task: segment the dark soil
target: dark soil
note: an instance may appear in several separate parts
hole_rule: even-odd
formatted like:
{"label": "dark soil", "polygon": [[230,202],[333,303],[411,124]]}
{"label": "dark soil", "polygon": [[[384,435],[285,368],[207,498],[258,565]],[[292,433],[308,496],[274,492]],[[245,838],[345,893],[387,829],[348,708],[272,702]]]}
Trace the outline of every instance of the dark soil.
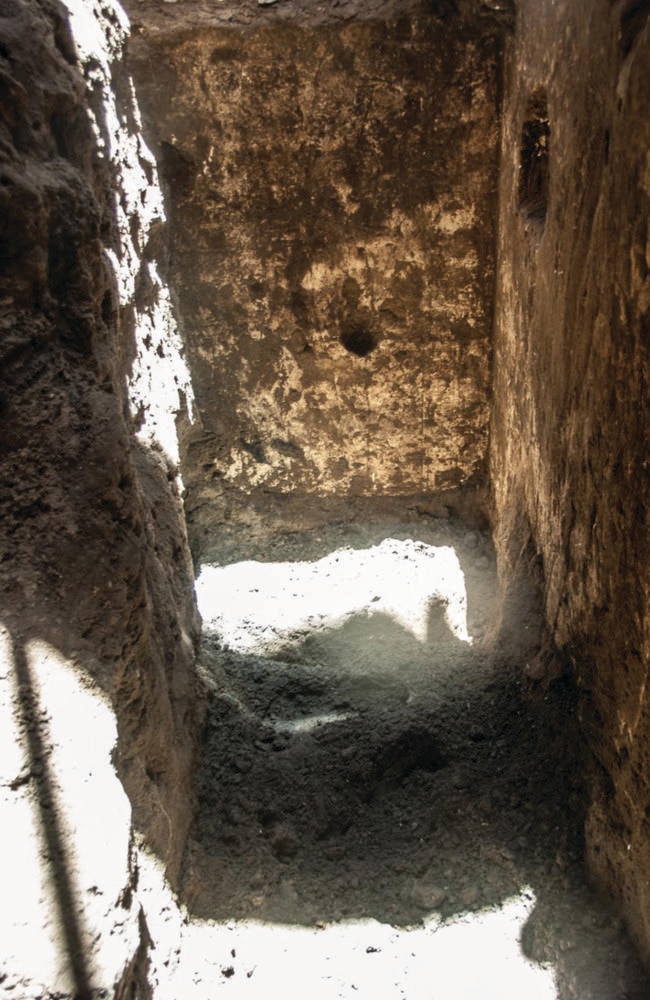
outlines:
{"label": "dark soil", "polygon": [[[463,568],[468,594],[468,627],[475,644],[462,643],[442,625],[441,604],[431,606],[427,640],[423,643],[387,614],[367,608],[334,627],[314,624],[276,638],[270,653],[236,651],[206,627],[202,661],[212,693],[205,733],[200,814],[185,874],[186,897],[193,915],[220,921],[234,919],[318,926],[365,916],[398,927],[413,927],[435,912],[444,923],[469,912],[491,910],[524,891],[532,891],[537,903],[522,933],[521,947],[530,960],[554,966],[558,999],[611,1000],[648,997],[648,985],[617,919],[585,884],[582,861],[583,790],[571,676],[566,671],[545,687],[526,678],[525,663],[514,662],[509,650],[485,640],[493,613],[497,579],[488,535],[447,520],[413,515],[407,520],[348,521],[317,530],[281,532],[246,551],[245,558],[264,562],[313,561],[344,546],[361,550],[390,537],[454,547]],[[536,615],[522,607],[521,629],[538,636]],[[243,627],[257,628],[244,605],[240,606]]]}

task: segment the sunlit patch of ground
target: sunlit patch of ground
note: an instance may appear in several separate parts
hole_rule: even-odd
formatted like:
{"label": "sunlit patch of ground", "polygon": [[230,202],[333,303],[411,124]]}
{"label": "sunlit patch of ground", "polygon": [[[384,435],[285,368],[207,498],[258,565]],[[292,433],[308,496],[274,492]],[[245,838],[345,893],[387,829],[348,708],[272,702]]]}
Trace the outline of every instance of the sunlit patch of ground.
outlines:
{"label": "sunlit patch of ground", "polygon": [[[280,996],[287,1000],[354,998],[381,1000],[557,1000],[553,967],[530,962],[523,953],[520,941],[522,929],[536,903],[533,890],[524,886],[519,894],[498,907],[464,915],[444,924],[436,914],[424,919],[418,927],[399,928],[374,920],[342,921],[313,929],[251,920],[219,923],[190,920],[180,928],[175,960],[157,972],[161,977],[156,995],[161,1000],[209,1000],[217,995],[255,999]],[[179,930],[169,907],[159,908],[152,928],[163,947]],[[160,902],[158,878],[150,863],[142,878]]]}
{"label": "sunlit patch of ground", "polygon": [[[494,585],[493,565],[483,543],[399,538],[392,535],[350,549],[342,537],[326,558],[307,539],[295,559],[252,560],[202,577],[206,631],[203,667],[211,687],[202,776],[202,809],[186,864],[183,905],[179,905],[143,844],[133,855],[128,802],[112,768],[116,726],[109,705],[84,683],[78,668],[42,642],[19,644],[5,630],[0,645],[1,817],[3,831],[0,995],[24,1000],[110,990],[139,945],[142,912],[150,940],[148,974],[155,1000],[213,1000],[220,997],[398,1000],[647,1000],[647,983],[617,923],[585,887],[569,808],[574,789],[556,730],[546,729],[540,705],[528,706],[510,677],[500,678],[481,651],[479,598]],[[138,887],[130,886],[136,857]]]}
{"label": "sunlit patch of ground", "polygon": [[212,690],[201,781],[202,806],[184,886],[192,915],[184,955],[197,954],[191,997],[207,998],[216,987],[235,996],[356,997],[448,1000],[523,997],[539,1000],[618,1000],[622,989],[639,1000],[645,995],[641,972],[615,924],[584,886],[579,854],[578,799],[565,739],[571,694],[561,689],[539,708],[525,702],[514,672],[503,670],[481,645],[492,611],[497,578],[488,538],[477,532],[430,520],[412,525],[353,523],[272,538],[239,562],[230,545],[223,561],[204,565],[196,585],[204,627],[203,669]]}
{"label": "sunlit patch of ground", "polygon": [[205,628],[218,635],[229,648],[241,652],[268,652],[317,628],[336,628],[356,614],[385,614],[423,643],[427,641],[429,616],[432,604],[439,604],[451,634],[461,642],[471,642],[467,627],[467,598],[464,574],[454,548],[411,540],[387,538],[378,545],[363,549],[342,548],[316,561],[276,562],[247,561],[226,566],[204,565],[196,583],[197,597]]}

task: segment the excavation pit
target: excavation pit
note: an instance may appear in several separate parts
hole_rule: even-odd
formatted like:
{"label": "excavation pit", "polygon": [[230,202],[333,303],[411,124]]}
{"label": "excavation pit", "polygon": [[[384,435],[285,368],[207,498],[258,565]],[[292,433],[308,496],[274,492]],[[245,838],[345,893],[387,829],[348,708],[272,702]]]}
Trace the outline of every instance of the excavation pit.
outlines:
{"label": "excavation pit", "polygon": [[[649,31],[645,4],[539,0],[221,0],[4,0],[0,21],[1,385],[1,595],[2,825],[14,840],[4,854],[1,988],[9,995],[214,1000],[215,994],[440,999],[645,1000],[649,991],[618,922],[594,894],[609,898],[650,968],[650,776],[648,450]],[[192,560],[214,568],[217,608],[206,610],[201,672]],[[498,599],[486,522],[489,511],[498,565]],[[253,564],[254,585],[236,582],[245,562]]]}
{"label": "excavation pit", "polygon": [[[485,972],[499,978],[500,997],[520,989],[537,998],[642,996],[645,978],[616,924],[586,886],[581,862],[583,801],[579,755],[568,721],[575,713],[574,693],[566,680],[534,698],[515,665],[516,651],[501,647],[497,656],[488,642],[496,611],[497,583],[492,545],[487,531],[457,521],[409,513],[390,515],[365,503],[362,513],[349,506],[346,519],[286,532],[281,529],[237,550],[225,543],[221,562],[216,541],[196,581],[203,624],[202,666],[210,692],[200,783],[200,811],[185,875],[186,898],[193,916],[230,926],[235,951],[253,924],[277,928],[276,946],[285,949],[290,963],[299,960],[288,927],[321,930],[321,948],[329,948],[325,927],[364,941],[364,956],[385,948],[383,971],[421,995],[423,970],[443,962],[435,942],[447,949],[445,934],[490,935],[491,922],[514,920],[493,947]],[[352,972],[363,981],[371,972],[358,958],[337,969],[342,997],[353,996]],[[521,630],[537,634],[538,609],[522,607]],[[320,957],[299,979],[304,989],[316,988]],[[514,932],[518,959],[496,974]],[[440,985],[440,996],[461,996],[463,977]],[[410,973],[402,955],[412,952]]]}

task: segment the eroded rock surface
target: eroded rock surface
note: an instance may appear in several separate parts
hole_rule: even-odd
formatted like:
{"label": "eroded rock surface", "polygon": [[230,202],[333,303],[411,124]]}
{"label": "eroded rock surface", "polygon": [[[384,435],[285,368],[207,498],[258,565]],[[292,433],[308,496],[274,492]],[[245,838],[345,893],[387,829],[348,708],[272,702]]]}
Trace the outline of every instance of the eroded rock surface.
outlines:
{"label": "eroded rock surface", "polygon": [[[72,923],[61,939],[71,965],[45,986],[61,995],[71,968],[77,996],[90,989],[111,989],[120,978],[123,990],[145,989],[146,933],[136,949],[133,968],[104,967],[101,982],[93,981],[91,968],[98,938],[135,914],[131,819],[123,791],[98,833],[121,852],[122,889],[98,867],[97,879],[73,888],[75,830],[83,840],[93,800],[77,796],[71,811],[56,807],[56,787],[67,787],[52,729],[59,720],[46,686],[55,669],[111,699],[117,722],[117,747],[102,735],[104,777],[114,774],[110,753],[129,796],[134,825],[163,859],[172,880],[176,876],[192,812],[191,782],[201,710],[193,659],[198,632],[189,556],[173,457],[167,453],[169,414],[146,381],[151,356],[175,352],[173,331],[164,327],[164,290],[155,242],[161,224],[152,207],[156,163],[138,138],[136,109],[120,60],[125,31],[118,12],[105,5],[8,0],[0,13],[0,399],[0,520],[0,612],[3,628],[3,682],[15,687],[16,737],[26,758],[23,772],[7,776],[8,800],[18,801],[26,792],[45,835],[43,862],[54,870],[54,886]],[[84,763],[82,694],[68,701],[71,752],[65,760],[74,770]],[[74,938],[74,913],[93,904],[84,894],[106,896],[106,920]],[[181,381],[166,383],[167,403],[179,411]],[[95,754],[89,748],[87,764],[93,789],[101,779]],[[50,819],[58,810],[61,834],[49,842]],[[37,918],[55,922],[56,906]],[[146,342],[153,323],[159,340]],[[58,868],[58,855],[70,857]],[[68,865],[70,877],[57,875]]]}
{"label": "eroded rock surface", "polygon": [[498,37],[456,16],[438,17],[424,4],[359,6],[355,18],[328,4],[309,15],[300,5],[284,5],[271,20],[263,9],[237,3],[190,21],[188,11],[171,20],[154,7],[130,6],[138,25],[130,43],[130,63],[153,143],[162,161],[172,228],[172,282],[182,316],[200,423],[185,439],[187,506],[193,532],[205,518],[223,518],[230,492],[325,495],[414,494],[484,484],[487,440],[496,176]]}
{"label": "eroded rock surface", "polygon": [[647,526],[648,478],[648,310],[650,302],[648,223],[650,191],[648,118],[650,39],[646,5],[558,1],[555,5],[521,2],[516,37],[508,53],[501,179],[491,472],[496,507],[497,541],[510,607],[516,609],[523,553],[538,559],[547,619],[559,648],[572,660],[580,690],[579,718],[591,752],[592,805],[587,820],[588,866],[599,883],[616,896],[646,957],[650,959],[650,826],[650,706],[647,693],[650,542]]}

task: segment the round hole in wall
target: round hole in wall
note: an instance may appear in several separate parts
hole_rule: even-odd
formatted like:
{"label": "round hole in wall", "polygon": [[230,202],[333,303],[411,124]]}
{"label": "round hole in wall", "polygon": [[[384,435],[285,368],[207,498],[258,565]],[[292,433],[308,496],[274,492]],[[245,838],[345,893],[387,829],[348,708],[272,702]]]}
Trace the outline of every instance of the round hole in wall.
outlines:
{"label": "round hole in wall", "polygon": [[373,351],[377,345],[377,339],[373,333],[364,327],[358,326],[353,326],[341,332],[340,341],[346,350],[359,357],[365,357]]}

